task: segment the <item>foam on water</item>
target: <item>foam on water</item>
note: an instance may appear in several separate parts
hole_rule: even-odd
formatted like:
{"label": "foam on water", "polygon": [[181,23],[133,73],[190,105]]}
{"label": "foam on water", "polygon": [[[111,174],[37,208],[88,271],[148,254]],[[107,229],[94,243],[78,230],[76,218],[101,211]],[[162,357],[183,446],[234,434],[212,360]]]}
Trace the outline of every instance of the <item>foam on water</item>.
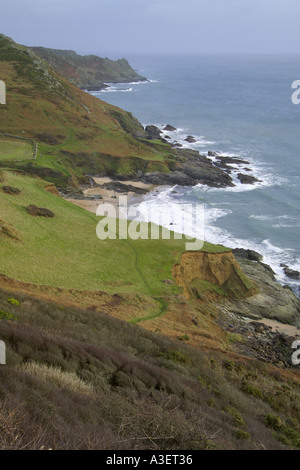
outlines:
{"label": "foam on water", "polygon": [[129,92],[133,92],[134,90],[132,87],[128,88],[120,88],[112,86],[108,86],[110,87],[98,91],[92,92],[90,93],[95,96],[96,96],[101,93],[117,93],[122,92],[120,93]]}
{"label": "foam on water", "polygon": [[[223,191],[230,192],[238,192],[251,191],[257,188],[261,188],[284,184],[286,179],[277,175],[263,162],[253,158],[248,151],[242,151],[234,152],[218,150],[216,153],[220,156],[240,159],[245,160],[245,162],[239,163],[230,163],[229,165],[233,167],[230,174],[235,185],[234,187],[227,187],[222,189]],[[190,133],[184,128],[179,128],[174,131],[163,131],[165,126],[156,125],[161,129],[163,138],[170,137],[169,142],[173,144],[178,142],[184,148],[201,151],[202,155],[204,149],[213,145],[217,145],[215,141],[209,140],[206,136],[200,135],[192,135],[195,139],[195,143],[190,143],[185,140]],[[251,184],[242,184],[238,177],[238,173],[245,173],[245,164],[250,171],[246,171],[246,175],[253,176],[260,181],[258,181]],[[199,185],[204,191],[215,191],[215,188],[207,187]],[[214,164],[218,161],[217,156],[208,156]],[[204,154],[208,155],[208,149]]]}
{"label": "foam on water", "polygon": [[157,125],[161,128],[163,138],[170,137],[170,139],[166,139],[172,144],[176,144],[177,143],[181,145],[185,148],[196,150],[201,149],[209,145],[213,145],[216,143],[212,140],[208,140],[205,136],[201,135],[193,135],[195,142],[189,142],[185,140],[189,134],[186,129],[182,128],[178,128],[174,131],[165,131],[162,129],[166,126],[161,126]]}
{"label": "foam on water", "polygon": [[[234,237],[229,231],[219,227],[216,224],[219,219],[227,216],[232,213],[232,209],[216,207],[212,204],[204,204],[204,239],[210,243],[224,245],[233,249],[242,247],[248,249],[256,251],[262,254],[264,258],[264,263],[269,264],[275,273],[277,279],[280,283],[289,285],[298,293],[300,286],[300,281],[291,279],[286,276],[282,264],[285,264],[294,270],[300,271],[300,259],[296,257],[293,250],[279,247],[271,243],[269,239],[243,239]],[[159,224],[173,231],[197,238],[203,237],[203,228],[201,224],[195,222],[195,212],[190,204],[182,198],[181,194],[173,193],[181,187],[175,186],[154,191],[147,196],[143,202],[138,205],[139,212],[143,215],[142,220]],[[250,216],[259,220],[266,220],[267,216]],[[286,219],[288,216],[279,216],[278,218]],[[220,205],[227,206],[226,202]]]}
{"label": "foam on water", "polygon": [[[147,80],[145,81],[138,81],[119,83],[106,83],[107,87],[97,91],[90,91],[89,93],[96,97],[101,94],[104,93],[120,93],[133,92],[137,89],[136,86],[154,83],[158,83],[157,82],[156,80]],[[128,88],[126,87],[130,85],[134,85]]]}
{"label": "foam on water", "polygon": [[[292,269],[300,271],[299,245],[297,237],[300,175],[298,129],[299,110],[286,99],[291,79],[297,72],[296,61],[288,59],[283,62],[275,58],[253,61],[249,58],[241,60],[227,59],[226,63],[215,59],[202,57],[199,61],[185,59],[185,69],[178,68],[178,59],[170,62],[161,59],[149,70],[148,61],[137,68],[144,71],[143,75],[159,79],[155,86],[156,80],[139,84],[110,84],[115,91],[106,95],[112,104],[127,109],[148,125],[159,121],[158,128],[163,129],[168,122],[177,127],[176,131],[162,131],[162,137],[170,136],[169,143],[178,143],[189,149],[198,150],[203,155],[208,155],[208,151],[218,151],[220,156],[241,158],[250,164],[228,164],[237,168],[230,173],[235,187],[217,188],[199,185],[193,188],[163,188],[148,195],[141,205],[148,213],[149,219],[176,231],[180,228],[183,212],[187,212],[186,202],[205,203],[205,239],[210,242],[231,247],[242,247],[260,252],[264,257],[264,262],[272,267],[279,281],[300,289],[300,282],[287,278],[281,264],[286,264]],[[237,177],[238,172],[256,177],[260,181],[253,184],[242,184]],[[196,236],[192,218],[185,217],[184,234]],[[220,76],[225,77],[221,92],[216,100],[216,93],[219,89]],[[125,93],[121,90],[130,88],[140,93]],[[196,141],[191,143],[185,140],[188,135],[192,135]],[[172,220],[164,215],[172,211]],[[237,90],[248,92],[237,95]],[[214,164],[217,158],[209,157]]]}

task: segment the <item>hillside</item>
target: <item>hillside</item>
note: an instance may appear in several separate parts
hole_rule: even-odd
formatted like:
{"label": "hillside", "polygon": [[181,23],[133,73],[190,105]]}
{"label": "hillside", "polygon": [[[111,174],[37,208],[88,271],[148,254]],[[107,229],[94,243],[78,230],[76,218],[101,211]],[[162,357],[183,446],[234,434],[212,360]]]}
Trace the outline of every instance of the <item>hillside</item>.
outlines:
{"label": "hillside", "polygon": [[1,105],[0,114],[0,166],[5,167],[8,160],[10,166],[41,176],[61,187],[77,187],[90,181],[88,175],[107,175],[112,177],[141,179],[145,182],[158,185],[195,185],[199,183],[215,187],[234,186],[231,176],[210,159],[196,151],[177,148],[171,145],[162,137],[159,129],[150,125],[145,128],[130,113],[108,104],[83,91],[58,74],[47,62],[39,57],[30,49],[20,45],[0,34],[0,51],[1,79],[6,82],[7,96],[6,105]]}
{"label": "hillside", "polygon": [[[300,449],[300,373],[291,361],[293,335],[300,323],[300,304],[291,290],[277,283],[270,268],[241,249],[237,251],[237,259],[229,248],[205,242],[201,250],[186,251],[186,238],[178,239],[168,230],[169,239],[163,238],[160,230],[158,239],[119,239],[117,227],[116,239],[98,240],[96,230],[101,218],[63,198],[61,194],[80,192],[79,184],[88,186],[91,175],[120,176],[109,183],[118,188],[127,176],[148,178],[150,184],[203,184],[224,186],[233,184],[229,174],[218,168],[205,156],[191,150],[173,149],[159,138],[159,132],[150,125],[145,130],[131,114],[98,100],[71,84],[32,51],[0,35],[0,73],[7,86],[7,104],[0,107],[0,341],[4,341],[7,349],[7,364],[0,366],[0,449],[147,449],[151,450],[262,449]],[[266,324],[266,319],[277,323],[276,332]],[[150,224],[142,224],[150,233]]]}
{"label": "hillside", "polygon": [[148,80],[133,70],[125,58],[114,61],[107,58],[102,58],[95,55],[78,55],[75,51],[69,50],[60,50],[41,47],[31,47],[30,49],[36,53],[40,57],[45,60],[61,75],[77,86],[84,89],[97,89],[105,88],[105,83],[124,83],[142,81]]}
{"label": "hillside", "polygon": [[250,449],[254,450],[300,448],[299,409],[299,376],[293,371],[279,374],[277,369],[266,364],[229,353],[213,350],[208,353],[194,349],[178,339],[174,340],[156,333],[151,333],[102,313],[37,299],[27,293],[13,292],[0,288],[1,336],[8,346],[8,364],[1,367],[0,396],[0,449],[100,449],[107,450],[130,449],[169,450]]}
{"label": "hillside", "polygon": [[[55,72],[50,65],[29,49],[19,45],[7,37],[0,35],[0,46],[1,79],[6,82],[7,94],[7,104],[0,109],[0,146],[7,146],[8,136],[3,143],[3,134],[7,133],[22,139],[33,139],[38,145],[37,159],[33,153],[31,158],[24,154],[23,162],[20,163],[22,150],[15,149],[18,162],[14,165],[48,178],[64,186],[72,175],[80,179],[86,173],[110,174],[134,172],[139,168],[167,169],[165,164],[172,151],[166,144],[158,143],[150,147],[136,137],[144,137],[144,130],[140,123],[129,113],[101,101],[76,87]],[[1,157],[0,164],[5,163]]]}
{"label": "hillside", "polygon": [[[1,449],[29,448],[76,449],[277,449],[300,448],[299,405],[300,382],[297,370],[278,368],[250,357],[245,349],[251,329],[244,329],[242,334],[233,333],[218,324],[220,318],[226,319],[219,305],[223,298],[229,301],[251,299],[257,287],[243,275],[230,250],[220,246],[205,244],[201,252],[190,252],[188,258],[184,254],[184,240],[98,240],[96,236],[97,217],[59,197],[54,186],[38,178],[9,171],[1,172],[0,194],[1,208],[0,252],[1,262],[0,289],[0,337],[7,345],[7,365],[1,367],[0,406]],[[26,208],[32,203],[52,211],[53,218],[32,216]],[[197,268],[197,263],[207,267],[202,271]],[[286,354],[290,356],[290,348],[286,346]]]}

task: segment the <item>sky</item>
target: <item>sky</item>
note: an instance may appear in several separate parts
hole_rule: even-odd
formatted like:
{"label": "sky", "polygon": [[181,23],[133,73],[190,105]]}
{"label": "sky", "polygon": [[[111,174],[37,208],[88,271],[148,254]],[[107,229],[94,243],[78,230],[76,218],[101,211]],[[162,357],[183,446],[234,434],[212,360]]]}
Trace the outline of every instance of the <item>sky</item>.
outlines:
{"label": "sky", "polygon": [[79,53],[94,52],[111,57],[127,54],[194,54],[300,54],[300,0],[295,0],[0,0],[0,32],[12,38],[19,43],[30,46],[40,46],[75,50]]}

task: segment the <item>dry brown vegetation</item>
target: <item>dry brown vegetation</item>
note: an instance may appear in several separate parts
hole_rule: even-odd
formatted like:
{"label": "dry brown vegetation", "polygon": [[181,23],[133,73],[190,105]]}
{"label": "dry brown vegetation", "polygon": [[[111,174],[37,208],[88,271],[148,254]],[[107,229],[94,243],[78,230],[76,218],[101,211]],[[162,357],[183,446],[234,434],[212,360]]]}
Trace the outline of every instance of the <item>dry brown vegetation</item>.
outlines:
{"label": "dry brown vegetation", "polygon": [[0,290],[0,310],[8,315],[0,321],[0,336],[7,346],[7,366],[1,366],[0,399],[0,448],[5,449],[154,449],[264,449],[295,448],[299,447],[299,376],[296,371],[283,371],[256,361],[224,351],[211,350],[208,354],[181,341],[151,332],[96,311],[62,306],[22,294],[15,294],[15,302],[11,302],[12,292]]}

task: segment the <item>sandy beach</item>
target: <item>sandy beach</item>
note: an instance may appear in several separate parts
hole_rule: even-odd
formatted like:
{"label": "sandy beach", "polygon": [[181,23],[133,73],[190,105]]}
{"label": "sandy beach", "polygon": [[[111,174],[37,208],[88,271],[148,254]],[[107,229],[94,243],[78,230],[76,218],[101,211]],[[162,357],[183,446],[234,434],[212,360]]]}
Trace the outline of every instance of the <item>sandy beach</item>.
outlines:
{"label": "sandy beach", "polygon": [[128,180],[124,181],[114,180],[108,177],[94,177],[93,179],[97,186],[86,189],[83,191],[84,197],[91,198],[96,198],[94,199],[80,199],[68,198],[68,201],[74,203],[74,204],[87,210],[92,213],[96,214],[97,208],[103,204],[112,204],[115,208],[117,217],[123,218],[122,213],[119,213],[119,200],[120,196],[126,196],[129,205],[136,204],[142,201],[144,195],[138,194],[134,191],[122,192],[111,189],[107,189],[104,185],[111,183],[119,183],[139,189],[143,189],[149,192],[154,189],[154,185]]}

